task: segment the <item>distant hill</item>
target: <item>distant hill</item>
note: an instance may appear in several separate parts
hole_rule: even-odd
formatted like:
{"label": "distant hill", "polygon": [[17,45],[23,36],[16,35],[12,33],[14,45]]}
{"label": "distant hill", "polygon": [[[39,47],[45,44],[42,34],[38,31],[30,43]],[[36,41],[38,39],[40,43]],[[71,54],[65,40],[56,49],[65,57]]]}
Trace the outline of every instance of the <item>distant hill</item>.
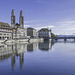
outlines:
{"label": "distant hill", "polygon": [[75,37],[75,35],[56,35],[59,37]]}

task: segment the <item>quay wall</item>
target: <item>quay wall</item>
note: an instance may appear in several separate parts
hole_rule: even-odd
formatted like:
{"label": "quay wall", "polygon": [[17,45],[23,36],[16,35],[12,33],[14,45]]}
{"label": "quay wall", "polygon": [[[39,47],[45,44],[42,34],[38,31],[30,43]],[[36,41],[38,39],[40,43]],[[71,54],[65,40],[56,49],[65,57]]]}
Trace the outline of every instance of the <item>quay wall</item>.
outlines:
{"label": "quay wall", "polygon": [[[35,38],[37,39],[33,38],[29,39],[31,40],[27,39],[17,39],[7,40],[5,43],[17,43],[30,42],[39,42],[45,40],[42,38]],[[0,40],[0,43],[4,43],[4,42],[6,40]],[[30,41],[28,41],[28,40],[29,40]]]}

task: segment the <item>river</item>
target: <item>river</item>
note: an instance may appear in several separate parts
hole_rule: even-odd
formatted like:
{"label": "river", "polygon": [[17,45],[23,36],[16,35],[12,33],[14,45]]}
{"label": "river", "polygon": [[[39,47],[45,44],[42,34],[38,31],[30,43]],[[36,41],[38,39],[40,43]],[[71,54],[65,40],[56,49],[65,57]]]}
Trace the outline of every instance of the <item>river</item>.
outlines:
{"label": "river", "polygon": [[27,43],[13,44],[13,45],[11,44],[7,45],[9,44],[4,44],[0,45],[0,75],[75,75],[75,42],[71,40],[72,41],[65,41],[67,42],[61,41],[45,41],[41,42]]}

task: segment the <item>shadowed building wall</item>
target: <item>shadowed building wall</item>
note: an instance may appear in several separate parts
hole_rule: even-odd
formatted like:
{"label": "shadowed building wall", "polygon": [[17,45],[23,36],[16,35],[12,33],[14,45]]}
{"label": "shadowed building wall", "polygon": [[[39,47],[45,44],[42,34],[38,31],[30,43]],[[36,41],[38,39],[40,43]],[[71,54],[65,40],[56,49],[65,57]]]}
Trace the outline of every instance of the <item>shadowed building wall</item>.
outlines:
{"label": "shadowed building wall", "polygon": [[11,13],[11,25],[14,29],[15,27],[15,13],[14,8]]}

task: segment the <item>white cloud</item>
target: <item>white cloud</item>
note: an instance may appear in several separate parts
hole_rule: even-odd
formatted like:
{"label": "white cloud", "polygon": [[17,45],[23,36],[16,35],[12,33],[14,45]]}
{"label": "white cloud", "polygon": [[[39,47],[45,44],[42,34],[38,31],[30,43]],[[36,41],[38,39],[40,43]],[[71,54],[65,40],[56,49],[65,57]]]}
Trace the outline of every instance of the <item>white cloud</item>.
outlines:
{"label": "white cloud", "polygon": [[[41,25],[37,27],[33,27],[34,25],[24,25],[24,28],[28,28],[29,27],[35,28],[36,30],[40,30],[41,28],[48,28],[49,30],[50,28],[54,28],[55,26],[52,25],[48,25],[48,26],[42,26]],[[41,26],[41,27],[40,26]]]}
{"label": "white cloud", "polygon": [[75,12],[75,9],[71,9],[67,10],[57,11],[54,13],[64,13]]}
{"label": "white cloud", "polygon": [[38,3],[46,4],[46,2],[44,1],[35,1]]}
{"label": "white cloud", "polygon": [[24,21],[25,24],[29,23],[38,22],[40,20],[33,20],[29,21]]}
{"label": "white cloud", "polygon": [[[29,24],[25,24],[24,26],[25,28],[30,27],[37,29],[35,30],[40,30],[41,28],[45,28],[52,29],[52,32],[55,34],[70,34],[75,33],[75,21],[73,20],[66,20],[64,21],[56,22],[55,24],[51,25],[48,24],[48,25],[43,24],[45,25],[40,24],[32,25],[31,23]],[[27,23],[31,22],[35,22],[36,20],[32,21],[28,21]],[[30,24],[31,24],[31,25],[30,26]]]}
{"label": "white cloud", "polygon": [[47,28],[49,29],[52,28],[56,27],[52,25],[48,25],[48,26],[36,27],[37,30],[40,30],[42,28]]}
{"label": "white cloud", "polygon": [[62,22],[58,22],[56,23],[65,24],[71,24],[75,23],[75,21],[64,21]]}
{"label": "white cloud", "polygon": [[54,3],[46,1],[39,0],[34,2],[37,2],[35,3],[46,4],[54,4]]}
{"label": "white cloud", "polygon": [[75,21],[73,20],[69,20],[60,22],[55,23],[58,25],[54,28],[54,32],[56,33],[65,34],[71,34],[75,32]]}
{"label": "white cloud", "polygon": [[47,27],[49,28],[54,28],[56,26],[51,25],[49,26]]}
{"label": "white cloud", "polygon": [[30,25],[24,25],[24,28],[30,27]]}

